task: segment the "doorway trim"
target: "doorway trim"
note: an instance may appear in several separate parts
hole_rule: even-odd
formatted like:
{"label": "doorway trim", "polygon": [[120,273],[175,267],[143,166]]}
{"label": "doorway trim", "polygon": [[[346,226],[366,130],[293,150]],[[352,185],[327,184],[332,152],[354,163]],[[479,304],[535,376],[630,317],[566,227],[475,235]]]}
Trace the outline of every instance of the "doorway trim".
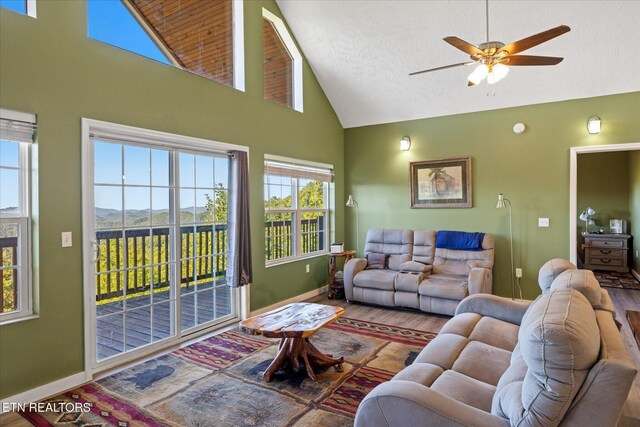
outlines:
{"label": "doorway trim", "polygon": [[613,144],[573,147],[570,148],[570,212],[569,210],[570,220],[569,224],[570,232],[570,261],[577,265],[577,154],[610,152],[631,151],[640,150],[640,142],[631,142],[633,143]]}
{"label": "doorway trim", "polygon": [[[95,135],[133,143],[153,144],[159,146],[180,150],[191,149],[223,153],[231,150],[244,151],[249,158],[249,147],[147,129],[86,118],[81,118],[82,193],[83,223],[83,281],[84,335],[84,371],[85,381],[90,381],[100,372],[107,372],[120,366],[125,366],[146,357],[184,345],[199,337],[211,334],[212,328],[203,328],[177,338],[168,345],[146,345],[147,354],[138,353],[136,349],[130,359],[112,363],[104,363],[97,369],[95,365],[95,344],[94,340],[95,322],[95,295],[88,285],[93,278],[93,271],[87,267],[87,261],[93,258],[94,254],[90,245],[85,243],[92,241],[91,230],[89,224],[92,220],[93,189],[88,180],[93,177],[93,154],[91,138]],[[237,306],[237,318],[216,324],[216,328],[222,329],[247,317],[249,310],[249,285],[239,288]]]}

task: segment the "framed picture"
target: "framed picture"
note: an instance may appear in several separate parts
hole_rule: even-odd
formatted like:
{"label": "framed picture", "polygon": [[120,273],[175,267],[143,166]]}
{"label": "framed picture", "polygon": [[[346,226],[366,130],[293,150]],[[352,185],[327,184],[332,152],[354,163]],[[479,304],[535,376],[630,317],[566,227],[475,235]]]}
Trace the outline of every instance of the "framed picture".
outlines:
{"label": "framed picture", "polygon": [[472,208],[472,184],[471,161],[470,157],[412,162],[410,164],[411,208]]}

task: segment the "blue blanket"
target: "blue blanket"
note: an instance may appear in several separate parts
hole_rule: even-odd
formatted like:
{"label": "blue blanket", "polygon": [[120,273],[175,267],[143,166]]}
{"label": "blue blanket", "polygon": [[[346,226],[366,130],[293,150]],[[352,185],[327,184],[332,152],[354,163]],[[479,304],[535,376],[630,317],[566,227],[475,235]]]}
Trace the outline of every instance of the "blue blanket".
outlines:
{"label": "blue blanket", "polygon": [[436,237],[436,248],[461,250],[478,251],[482,250],[482,243],[485,233],[477,232],[471,232],[449,231],[446,230],[442,231],[438,231]]}

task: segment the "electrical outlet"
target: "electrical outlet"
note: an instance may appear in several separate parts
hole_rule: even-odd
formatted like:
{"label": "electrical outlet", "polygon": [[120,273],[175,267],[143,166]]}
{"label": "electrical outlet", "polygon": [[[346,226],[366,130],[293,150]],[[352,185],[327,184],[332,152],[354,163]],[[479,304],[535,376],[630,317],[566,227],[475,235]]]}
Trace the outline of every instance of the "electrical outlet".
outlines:
{"label": "electrical outlet", "polygon": [[66,247],[71,247],[72,245],[72,232],[62,232],[61,235],[61,244],[63,248]]}
{"label": "electrical outlet", "polygon": [[638,249],[637,251],[636,249],[635,254],[636,258],[639,258],[640,257]]}
{"label": "electrical outlet", "polygon": [[310,265],[308,264],[306,264],[306,273],[309,273],[310,271]]}
{"label": "electrical outlet", "polygon": [[538,226],[541,227],[547,228],[550,226],[550,222],[549,218],[538,218]]}
{"label": "electrical outlet", "polygon": [[515,271],[516,278],[521,278],[523,277],[523,273],[521,268],[516,268]]}

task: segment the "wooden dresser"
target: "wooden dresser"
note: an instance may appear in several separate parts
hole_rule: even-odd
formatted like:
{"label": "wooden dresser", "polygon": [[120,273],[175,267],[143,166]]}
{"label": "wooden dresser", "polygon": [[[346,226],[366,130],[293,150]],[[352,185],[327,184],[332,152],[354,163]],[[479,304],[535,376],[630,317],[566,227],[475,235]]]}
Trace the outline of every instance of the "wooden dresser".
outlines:
{"label": "wooden dresser", "polygon": [[583,234],[584,240],[585,259],[584,268],[591,270],[600,270],[622,272],[629,272],[629,260],[631,235],[626,234]]}

